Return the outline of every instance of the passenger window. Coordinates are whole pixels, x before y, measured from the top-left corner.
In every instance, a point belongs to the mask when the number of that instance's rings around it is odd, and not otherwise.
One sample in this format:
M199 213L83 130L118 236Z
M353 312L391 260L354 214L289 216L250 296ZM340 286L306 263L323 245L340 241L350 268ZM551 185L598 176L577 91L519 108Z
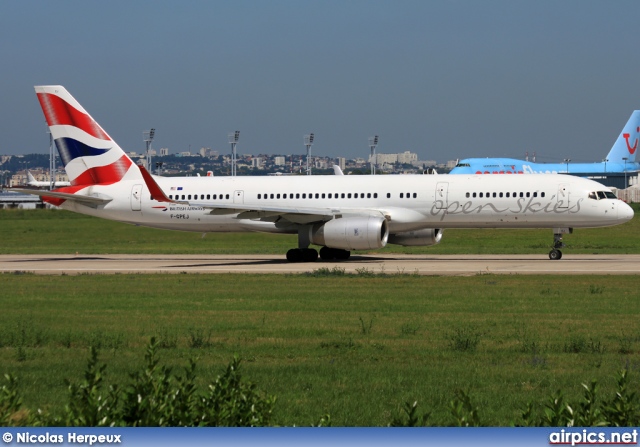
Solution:
M270 199L274 199L274 194L272 194L274 193L270 194Z
M169 195L169 199L173 199L172 195Z
M277 194L277 197L275 198L280 199L280 194Z
M497 193L494 192L493 194L493 198L496 198L497 197Z
M506 194L506 198L509 198L510 197L510 193L508 191Z
M530 192L527 192L526 195L527 198L531 197L530 196Z
M188 195L188 200L191 200L192 196L193 195Z
M472 195L474 199L475 197L476 199L477 194L475 191Z
M345 193L341 193L341 198L345 199L343 198L345 198Z
M322 193L321 198L324 199L325 199L325 193Z
M225 198L228 199L229 199L229 194L226 194Z
M377 192L376 194L375 192L373 197L377 199L378 195Z
M371 193L367 193L367 198L371 198Z
M303 193L302 196L303 199L306 199L306 193Z
M399 197L401 198L405 198L403 196L403 193L400 193Z
M499 194L500 199L501 198L503 198L503 194L501 191Z
M466 198L469 198L470 197L470 193L468 191L466 194Z
M315 196L316 199L320 198L319 197L319 193L316 193Z
M541 192L541 197L544 198L545 196L545 192Z
M483 198L483 194L481 191L479 194L479 198Z
M413 198L417 198L417 193L413 193Z
M524 197L524 193L522 192L520 192L520 197L523 198Z
M259 199L261 199L261 194L258 194L257 197Z
M348 193L347 196L348 199L351 199L352 195L351 193Z
M533 197L536 198L537 198L537 192L533 192Z
M387 198L391 198L391 194L389 193L387 193Z
M332 197L332 193L329 193L328 196L329 199L333 198Z

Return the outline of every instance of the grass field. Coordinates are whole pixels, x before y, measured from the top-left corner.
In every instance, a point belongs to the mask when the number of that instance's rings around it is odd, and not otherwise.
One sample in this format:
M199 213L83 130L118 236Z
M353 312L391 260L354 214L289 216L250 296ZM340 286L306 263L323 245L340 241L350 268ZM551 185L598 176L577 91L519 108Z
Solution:
M49 276L0 274L0 373L16 374L28 408L54 408L65 401L64 379L81 380L90 346L99 346L109 382L120 382L143 364L143 350L152 335L161 340L161 361L180 370L194 356L202 382L210 382L237 352L243 359L244 376L277 398L273 423L280 425L310 425L329 412L334 425L357 426L387 425L406 401L418 401L422 411L432 411L431 425L450 424L449 403L458 389L468 391L484 425L515 424L528 401L541 402L560 388L574 400L582 393L581 383L598 378L606 395L612 393L616 371L629 369L635 389L640 381L640 276L525 276L423 277L411 275L294 275L103 275ZM266 235L208 236L150 230L54 211L0 211L4 253L239 253L281 253L296 240ZM424 249L433 252L451 244L448 253L519 252L546 251L551 232L448 231L441 246ZM579 231L567 238L568 250L579 253L638 253L637 221L608 229Z
M335 425L361 426L386 425L404 402L418 400L423 410L433 410L432 424L447 424L449 403L457 389L468 390L487 425L506 425L515 422L528 400L540 402L559 388L575 397L581 393L580 383L597 377L610 392L616 371L629 367L637 385L640 365L639 277L556 277L552 278L491 276L426 278L410 275L379 277L332 277L257 275L129 275L69 276L1 275L3 320L0 329L0 362L3 371L19 376L27 407L54 406L65 397L64 378L80 380L90 345L99 346L108 368L108 380L118 382L143 363L143 347L155 335L165 347L160 356L169 366L186 366L188 357L198 357L199 375L211 381L236 352L244 359L245 374L265 391L278 397L274 423L284 425L308 425L329 412Z
M297 246L297 237L293 235L279 235L252 233L209 233L203 238L201 234L153 229L129 225L58 210L0 210L0 226L3 238L0 248L0 254L82 254L137 253L226 254L272 254L284 257L287 250ZM445 230L441 244L430 247L403 247L391 244L377 252L384 253L470 254L501 253L528 254L547 253L553 241L552 230L485 230ZM565 236L566 253L640 253L640 220L635 219L617 227L576 230L574 234ZM636 204L636 212L640 209Z

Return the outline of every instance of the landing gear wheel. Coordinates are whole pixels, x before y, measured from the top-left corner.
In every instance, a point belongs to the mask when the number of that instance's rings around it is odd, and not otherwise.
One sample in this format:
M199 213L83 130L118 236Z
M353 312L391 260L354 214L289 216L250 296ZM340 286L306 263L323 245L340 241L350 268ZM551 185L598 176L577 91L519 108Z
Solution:
M336 258L335 250L331 248L325 246L320 249L319 255L322 260L332 260Z
M562 258L562 253L560 250L553 248L549 253L549 259L554 260L558 260Z
M301 249L291 249L287 251L286 256L287 261L292 262L301 262L303 257L303 253Z
M307 248L303 249L297 248L299 249L291 249L287 251L286 257L287 261L292 262L315 262L318 257L318 253L315 249L311 249Z
M350 251L346 250L327 247L325 246L320 249L320 258L323 260L347 260L350 256Z

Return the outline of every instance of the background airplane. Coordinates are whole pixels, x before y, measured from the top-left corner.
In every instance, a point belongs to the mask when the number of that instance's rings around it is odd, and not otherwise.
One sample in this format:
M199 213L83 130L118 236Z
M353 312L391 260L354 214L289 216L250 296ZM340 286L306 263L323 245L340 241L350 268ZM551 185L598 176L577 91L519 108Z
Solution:
M625 179L630 178L624 173L631 173L640 170L640 163L636 162L636 156L640 134L640 111L636 110L632 114L622 131L609 152L602 162L588 163L571 163L570 160L563 163L537 163L524 160L505 158L469 158L460 160L450 174L522 174L561 173L593 178L610 186L615 186L621 188L626 188Z
M30 171L27 170L27 179L28 177L27 185L37 187L48 187L52 186L50 182L42 181L37 181ZM57 187L69 186L72 184L67 181L55 181L54 184L54 188Z
M249 231L298 234L298 247L287 251L288 261L315 261L319 253L309 245L320 245L320 257L325 260L349 258L351 250L367 250L383 248L387 243L409 246L426 246L440 243L443 228L551 228L555 237L549 259L561 259L562 237L577 228L610 226L625 222L633 218L633 210L605 187L588 179L555 175L525 176L461 176L407 175L366 176L331 175L327 176L301 176L163 177L150 175L143 167L138 167L72 96L61 86L36 86L36 92L72 186L50 191L19 190L42 196L45 201L75 212L140 225L165 229L201 232L236 232Z

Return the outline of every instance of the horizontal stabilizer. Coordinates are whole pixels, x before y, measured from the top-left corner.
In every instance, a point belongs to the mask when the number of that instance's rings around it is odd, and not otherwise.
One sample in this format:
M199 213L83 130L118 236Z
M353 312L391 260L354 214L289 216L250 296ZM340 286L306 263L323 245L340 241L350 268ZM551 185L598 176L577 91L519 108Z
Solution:
M50 191L27 189L12 189L9 191L26 194L35 195L45 198L55 198L73 201L90 206L95 206L110 203L113 199L103 194L97 195L87 195Z

